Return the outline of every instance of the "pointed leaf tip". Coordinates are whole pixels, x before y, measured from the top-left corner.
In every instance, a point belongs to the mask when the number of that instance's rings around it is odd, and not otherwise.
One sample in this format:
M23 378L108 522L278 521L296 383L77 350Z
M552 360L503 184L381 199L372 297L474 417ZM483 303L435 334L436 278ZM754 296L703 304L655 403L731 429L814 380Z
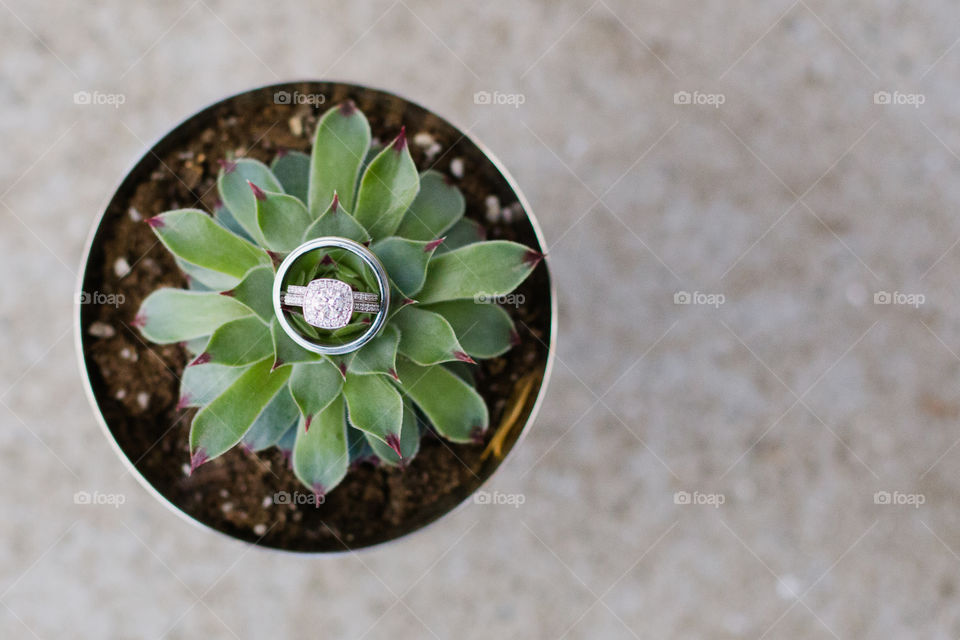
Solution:
M476 444L482 444L484 440L484 436L485 430L482 426L476 425L471 429L470 436L471 441Z
M403 457L400 446L400 439L398 435L394 434L388 434L385 439L386 443L397 455L402 461Z
M247 182L251 189L255 197L259 201L264 201L268 198L265 193L262 189L252 182L248 180Z
M271 368L271 371L274 371L281 367L285 364L284 361L278 358L275 361Z
M466 353L462 351L454 351L452 355L459 361L464 362L468 364L476 364L476 361L472 358Z
M165 226L165 223L162 216L154 216L146 220L147 224L152 228L156 229L157 228L161 228Z
M236 163L225 159L221 159L217 161L219 165L223 170L224 172L228 174L233 172L237 167Z
M546 255L534 249L530 249L523 255L523 262L531 266L531 267L535 267Z
M289 150L285 148L279 148L276 152L275 158L278 159L282 158L288 155L289 154Z
M228 290L220 292L220 295L228 297L235 297L236 293L235 290Z
M390 369L389 369L388 373L392 378L398 382L400 381L400 379L396 370L392 368Z
M190 474L192 475L198 467L205 463L208 460L206 452L204 448L199 448L191 455L190 468Z
M205 364L210 362L212 358L211 354L208 352L203 352L194 360L187 366L193 366Z
M313 415L307 415L305 419L305 433L308 432L313 419Z
M332 202L330 206L330 210L331 214L335 214L339 211L340 207L339 199L339 195L335 189Z
M513 347L519 346L521 343L521 338L518 332L514 328L510 332L510 345Z
M338 368L339 368L340 373L343 378L346 379L347 375L347 366L345 362L341 361Z
M135 328L141 329L147 325L147 319L145 315L141 313L138 313L131 322L130 324Z
M185 394L180 397L176 406L176 410L182 410L187 408L191 402L191 398L189 394Z
M351 100L346 100L339 105L339 110L342 115L346 117L352 116L356 112L357 108L355 103Z
M433 251L443 243L446 238L445 236L436 239L426 244L423 249L425 253L429 253Z
M325 502L326 489L323 485L319 483L315 483L313 486L315 501L314 507L321 505Z
M323 258L320 262L320 264L326 266L333 265L337 264L335 262L329 254L325 254Z
M395 139L391 145L391 148L398 153L402 152L407 146L407 142L405 130L405 126L402 126L398 135Z

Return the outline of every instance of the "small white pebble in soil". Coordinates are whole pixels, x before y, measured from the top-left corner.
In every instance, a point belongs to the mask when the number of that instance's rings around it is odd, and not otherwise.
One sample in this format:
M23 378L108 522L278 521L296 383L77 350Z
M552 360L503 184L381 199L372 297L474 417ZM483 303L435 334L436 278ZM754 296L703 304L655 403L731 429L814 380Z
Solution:
M300 116L294 116L289 119L288 123L290 131L293 135L298 137L303 134L303 124Z
M439 143L435 143L427 148L425 152L425 156L427 161L431 162L435 159L442 149L442 147Z
M185 463L184 463L181 468L184 476L190 476L191 474L191 469L189 464Z
M139 407L144 410L148 407L150 399L150 395L146 392L141 392L137 394L136 400Z
M92 336L100 338L109 338L114 336L116 332L112 326L100 321L95 321L89 326L88 333Z
M501 213L501 208L499 198L495 195L490 194L485 198L486 214L486 220L490 223L495 223L499 221Z
M231 502L224 502L221 506L221 510L225 513L230 513L233 509L233 503Z
M128 392L124 389L119 389L115 394L115 398L118 400L122 400L126 397L127 393Z
M267 527L265 523L261 523L253 526L253 531L255 535L262 536L267 532Z
M114 271L117 277L121 278L125 276L129 273L131 268L129 263L124 257L120 257L115 261L114 266Z
M143 218L141 213L134 207L130 207L128 210L128 215L130 219L134 222L140 222Z
M227 498L229 494L227 490L225 489L221 489L219 493L220 497L223 498Z
M423 148L427 148L435 143L435 139L430 133L425 131L421 131L416 134L413 139L414 144L419 147Z
M464 176L464 162L462 158L458 157L451 160L449 168L451 173L455 178L460 179Z
M519 202L515 202L504 208L501 213L504 221L508 223L516 222L522 218L524 212L522 207Z
M265 508L272 506L273 502L273 500L271 496L265 496L262 502L262 507Z
M121 358L134 362L138 361L138 355L136 351L128 347L124 347L120 353Z

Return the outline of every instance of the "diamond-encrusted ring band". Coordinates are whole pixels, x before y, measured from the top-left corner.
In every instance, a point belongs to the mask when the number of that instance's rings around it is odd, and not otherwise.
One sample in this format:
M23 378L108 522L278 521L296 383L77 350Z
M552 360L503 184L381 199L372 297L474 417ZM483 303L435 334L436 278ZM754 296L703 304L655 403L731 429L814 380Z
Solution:
M327 355L341 355L355 351L375 337L385 324L389 300L389 281L385 270L377 257L363 245L347 238L335 237L322 237L307 242L299 246L286 257L278 268L273 289L273 306L279 323L290 338L300 346L312 352ZM354 291L348 283L334 278L318 278L311 281L305 286L290 285L284 291L284 280L296 261L309 252L340 248L356 256L372 270L377 281L378 293ZM335 330L348 326L354 313L374 314L369 326L360 336L345 344L324 344L307 338L293 327L288 316L290 308L299 308L307 324L322 329Z

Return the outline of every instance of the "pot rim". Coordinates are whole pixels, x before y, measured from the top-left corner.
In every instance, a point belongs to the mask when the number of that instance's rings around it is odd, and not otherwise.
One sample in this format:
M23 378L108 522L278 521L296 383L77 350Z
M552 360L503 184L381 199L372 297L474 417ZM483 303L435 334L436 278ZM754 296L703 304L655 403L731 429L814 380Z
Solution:
M299 84L324 83L374 91L395 97L405 102L437 116L475 146L503 177L523 208L544 256L543 260L548 272L551 317L549 325L550 334L547 344L547 357L537 395L529 415L515 441L492 473L460 501L444 513L424 524L393 538L354 548L339 540L345 549L308 551L269 546L240 538L200 521L176 505L151 484L136 467L118 443L99 406L88 372L83 348L82 305L77 304L74 316L74 344L84 392L104 435L130 475L156 499L183 520L202 530L215 533L232 541L261 550L301 556L319 556L353 554L382 548L389 544L398 542L423 531L454 513L464 509L474 495L484 487L511 456L528 434L541 408L555 363L558 322L558 305L556 284L549 271L549 251L540 223L515 179L498 157L472 133L462 128L456 123L397 92L366 84L362 85L333 79L327 80L291 80L261 85L226 95L195 110L159 135L135 158L114 188L110 196L93 222L84 244L75 290L75 300L80 300L91 252L107 211L114 197L133 170L170 134L217 105L251 93Z

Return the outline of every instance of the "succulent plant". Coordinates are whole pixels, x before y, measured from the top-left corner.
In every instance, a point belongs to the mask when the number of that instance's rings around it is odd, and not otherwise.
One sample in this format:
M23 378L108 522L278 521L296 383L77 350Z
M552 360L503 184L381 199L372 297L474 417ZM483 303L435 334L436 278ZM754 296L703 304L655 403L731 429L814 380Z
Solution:
M194 359L183 371L179 409L198 408L190 428L190 472L238 445L255 452L276 446L291 453L291 466L300 481L319 496L340 484L352 464L364 461L403 466L417 454L422 433L430 429L451 442L476 442L489 426L489 413L468 369L479 359L500 356L518 341L510 315L494 303L476 301L511 293L543 258L539 252L512 241L484 241L481 226L464 217L464 195L438 171L417 172L403 131L385 147L373 143L367 118L352 102L346 102L327 111L318 121L311 153L279 153L269 166L251 158L222 160L217 182L220 201L212 215L197 209L170 210L146 221L189 279L189 289L161 288L144 300L134 324L153 343L184 343ZM278 326L271 299L276 263L303 242L321 236L342 236L367 244L387 268L392 292L387 324L374 340L347 356L323 356L302 349ZM318 277L335 277L357 288L369 287L369 274L346 256L328 254L295 270L299 285ZM330 333L300 322L299 329L325 339L346 339L364 329L364 320L355 315L351 324Z

